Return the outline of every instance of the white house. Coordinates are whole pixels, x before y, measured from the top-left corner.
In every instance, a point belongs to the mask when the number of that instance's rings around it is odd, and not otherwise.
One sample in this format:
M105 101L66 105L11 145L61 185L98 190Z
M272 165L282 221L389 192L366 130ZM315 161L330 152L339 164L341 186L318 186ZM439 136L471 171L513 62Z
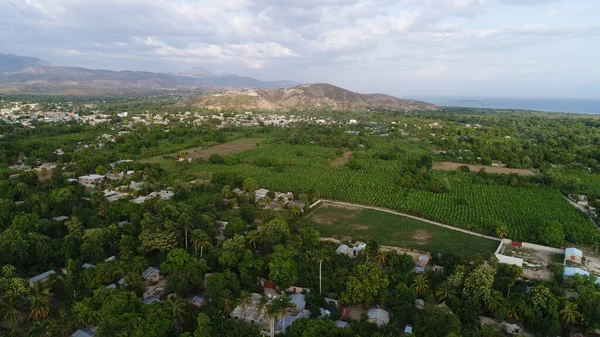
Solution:
M55 274L57 273L53 270L50 270L48 271L33 277L29 279L29 285L33 287L36 282L43 282L51 275Z
M581 264L582 263L583 253L582 251L576 248L572 247L565 249L565 258L564 262L566 265L566 261L570 261Z
M91 174L89 175L77 177L80 184L85 185L94 185L104 181L105 177L105 176L97 174Z
M267 193L268 195L269 190L262 188L255 191L255 198L258 199L262 199L267 198Z
M369 309L367 314L368 316L368 321L374 323L375 323L379 326L385 325L389 323L390 318L389 313L385 310L378 308L371 308L373 309Z
M262 296L256 293L251 293L250 303L242 307L242 305L238 305L230 314L231 318L242 320L248 323L254 324L263 325L267 323L266 313L265 309L259 311L259 306Z

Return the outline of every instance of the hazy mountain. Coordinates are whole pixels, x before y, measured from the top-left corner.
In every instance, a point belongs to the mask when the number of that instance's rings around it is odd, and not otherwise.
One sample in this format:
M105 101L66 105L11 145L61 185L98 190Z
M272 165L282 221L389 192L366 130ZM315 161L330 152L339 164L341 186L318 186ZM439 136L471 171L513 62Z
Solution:
M27 57L19 56L11 54L6 54L0 53L0 72L10 72L19 71L31 67L46 67L50 66L50 64L38 58L32 57Z
M116 71L89 69L77 67L56 67L37 58L20 56L8 54L0 54L0 90L7 92L67 92L71 93L104 92L109 93L127 90L137 91L156 90L193 90L198 89L216 91L234 88L276 88L292 86L299 83L287 81L262 81L257 79L232 75L216 74L202 68L193 68L179 74L170 74L136 71Z
M215 109L253 109L286 111L292 109L304 110L313 109L320 109L365 111L373 109L402 110L426 110L437 109L437 106L426 102L401 99L392 96L381 94L361 94L328 84L320 83L318 84L307 84L285 89L263 89L236 91L223 93L204 94L193 99L192 103L199 106Z

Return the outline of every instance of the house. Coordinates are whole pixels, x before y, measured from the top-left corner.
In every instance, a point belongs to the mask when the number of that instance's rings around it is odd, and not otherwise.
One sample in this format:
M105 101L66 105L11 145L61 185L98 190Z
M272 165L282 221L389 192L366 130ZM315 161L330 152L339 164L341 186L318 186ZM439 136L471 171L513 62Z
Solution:
M116 257L114 256L112 256L110 257L106 259L105 258L105 262L111 262L116 260Z
M131 224L131 222L127 220L123 220L125 221L119 221L117 224L118 227L122 227L122 226Z
M588 200L587 196L583 195L579 195L581 196L578 196L576 204L583 206L588 206Z
M335 323L336 327L339 328L347 328L349 325L349 323L345 321L340 320L336 320Z
M444 267L439 265L433 265L432 270L437 273L442 273L443 275L444 271Z
M416 262L416 266L413 270L414 272L419 273L424 273L425 269L428 264L430 259L429 256L425 255L419 255Z
M117 284L122 287L125 286L127 286L126 282L125 284L125 280L126 279L122 278L118 280Z
M373 309L369 309L367 314L368 316L368 321L376 324L379 326L385 325L389 323L390 318L389 313L385 310L378 308L371 308Z
M108 289L116 289L117 287L118 286L114 283L112 283L110 284L104 288Z
M158 303L162 302L161 300L155 297L151 297L143 301L144 304L149 305L153 303L158 302Z
M337 300L325 297L325 299L324 297L326 303L330 305L334 305L336 307L340 306L339 305L339 301Z
M95 267L95 265L89 263L85 263L81 266L85 269L87 269Z
M267 190L263 188L262 188L255 191L255 198L258 199L262 199L267 198L267 197L269 190Z
M242 305L238 305L229 315L235 319L243 320L247 323L262 325L267 322L266 314L266 310L259 310L259 305L261 301L262 295L255 293L251 293L250 303L242 307Z
M233 193L239 196L243 195L245 192L239 188L236 188L232 190L232 194Z
M416 299L415 302L415 307L420 310L424 308L425 304L425 301L422 299Z
M292 293L290 302L294 304L295 304L295 309L298 311L302 311L305 309L306 303L305 295L303 294L293 294Z
M54 153L57 155L63 155L64 153L65 152L61 149L60 148L56 149Z
M567 248L565 251L565 256L564 263L566 264L567 261L571 261L580 264L582 263L583 254L582 251L576 248L570 247L572 248Z
M407 335L413 334L413 328L411 324L406 324L404 331L404 334Z
M589 276L589 272L586 271L580 268L570 267L565 267L564 270L563 275L564 277L568 277L578 275Z
M160 271L157 269L153 267L148 267L142 274L142 275L145 280L155 283L153 282L158 282L160 279Z
M144 182L138 182L132 181L129 186L130 189L133 190L139 191L143 188Z
M354 119L350 119L352 120L349 120L348 124L357 124L358 122L358 121Z
M50 270L48 271L33 277L29 279L29 285L33 287L36 282L43 282L51 275L55 274L57 273L53 270Z
M71 337L91 337L95 336L95 333L92 331L88 329L80 329L71 335Z
M515 324L511 324L506 322L501 322L489 317L481 316L479 317L480 325L482 326L489 325L493 325L497 326L502 330L511 335L515 335L521 333L522 329L519 325Z
M191 300L191 303L197 307L201 307L205 302L205 299L203 297L199 296L195 295L197 296L193 296Z
M66 220L69 218L66 216L59 216L52 219L59 222L61 222Z
M97 174L89 174L91 175L82 176L78 177L78 182L83 185L86 186L93 186L104 181L105 177L105 176Z
M336 253L341 254L347 254L347 252L349 248L350 247L344 244L340 244L336 250Z
M275 332L284 332L286 328L292 325L295 320L302 318L307 318L311 317L308 314L300 313L299 314L294 316L290 315L284 315L282 319L278 321L275 325Z
M323 308L319 308L319 310L320 314L318 318L326 318L331 316L331 311Z
M311 289L307 288L303 288L298 286L291 286L285 291L288 293L296 294L303 293L309 293Z

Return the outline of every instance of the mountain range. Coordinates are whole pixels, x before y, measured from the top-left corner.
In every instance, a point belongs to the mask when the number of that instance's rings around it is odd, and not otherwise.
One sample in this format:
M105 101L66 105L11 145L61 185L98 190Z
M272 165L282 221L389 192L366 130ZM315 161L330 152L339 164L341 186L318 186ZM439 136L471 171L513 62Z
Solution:
M383 94L362 94L350 91L330 84L318 83L314 84L303 84L292 88L274 89L254 89L216 93L207 93L193 98L188 104L211 109L254 110L288 111L293 109L300 110L321 110L325 109L334 110L366 111L373 110L402 110L406 111L417 110L434 110L439 107L426 102L402 99Z
M294 86L300 83L289 81L263 81L258 79L230 74L216 74L201 68L195 68L176 74L172 74L138 71L118 71L91 69L75 67L54 66L38 58L13 55L0 53L0 91L9 92L51 92L88 93L157 90L192 90L196 89L215 91L236 88L276 88Z

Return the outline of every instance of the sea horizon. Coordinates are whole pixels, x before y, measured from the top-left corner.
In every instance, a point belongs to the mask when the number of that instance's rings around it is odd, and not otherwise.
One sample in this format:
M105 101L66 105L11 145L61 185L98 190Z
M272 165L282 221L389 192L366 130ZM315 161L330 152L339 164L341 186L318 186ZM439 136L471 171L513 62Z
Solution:
M556 112L582 114L600 114L600 98L530 98L508 97L489 97L467 96L407 96L403 98L421 100L441 106L498 109L531 110L533 111Z

